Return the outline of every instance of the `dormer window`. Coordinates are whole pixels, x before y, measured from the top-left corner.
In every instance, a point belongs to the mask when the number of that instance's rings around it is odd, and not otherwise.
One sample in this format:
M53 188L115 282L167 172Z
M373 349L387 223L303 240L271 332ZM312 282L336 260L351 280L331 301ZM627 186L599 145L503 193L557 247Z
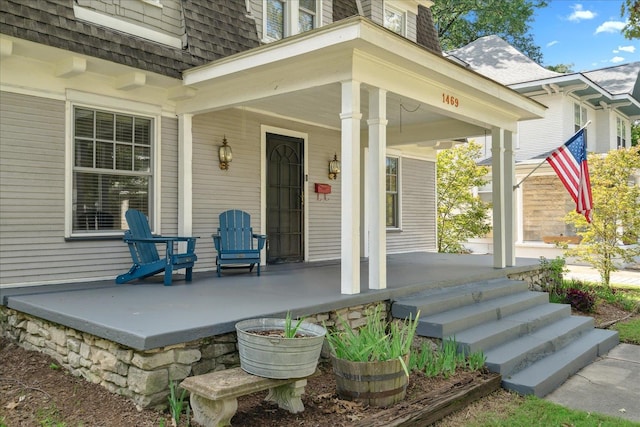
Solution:
M278 40L288 36L311 30L319 26L318 17L318 11L321 10L321 0L300 0L296 1L274 0L264 0L264 17L263 26L264 32L263 37L266 42Z
M315 28L316 16L316 0L299 0L300 7L299 8L298 29L299 33L311 30Z
M267 39L278 40L284 37L285 33L284 23L285 21L285 6L284 1L278 0L266 0L265 27L265 35Z
M389 5L385 1L384 10L384 27L393 31L405 37L406 33L406 12L404 11Z

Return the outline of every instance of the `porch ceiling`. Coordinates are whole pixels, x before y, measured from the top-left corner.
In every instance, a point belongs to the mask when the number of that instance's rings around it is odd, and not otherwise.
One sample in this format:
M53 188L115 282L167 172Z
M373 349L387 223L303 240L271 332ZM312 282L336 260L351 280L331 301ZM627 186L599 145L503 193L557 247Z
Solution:
M184 85L196 89L195 96L177 103L177 113L194 114L239 107L339 130L341 126L341 82L354 80L362 83L362 125L365 129L368 116L368 89L381 88L387 91L388 142L389 146L409 144L433 145L437 141L484 134L486 129L497 127L515 131L517 121L538 118L544 115L545 107L497 83L466 69L360 17L356 17L186 71L184 75Z

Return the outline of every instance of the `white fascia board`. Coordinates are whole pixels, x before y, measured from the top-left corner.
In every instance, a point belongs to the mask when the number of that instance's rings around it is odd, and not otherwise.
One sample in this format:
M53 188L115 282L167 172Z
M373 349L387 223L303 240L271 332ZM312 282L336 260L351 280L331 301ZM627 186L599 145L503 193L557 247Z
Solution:
M330 31L324 32L320 29L281 40L249 51L236 54L210 64L204 65L183 72L184 85L192 85L213 79L281 61L356 39L360 36L359 22L354 22L347 26L335 28Z
M175 48L182 49L182 42L180 38L176 37L116 18L81 7L74 3L73 7L75 18L110 28L119 31L149 40L155 42L170 46Z

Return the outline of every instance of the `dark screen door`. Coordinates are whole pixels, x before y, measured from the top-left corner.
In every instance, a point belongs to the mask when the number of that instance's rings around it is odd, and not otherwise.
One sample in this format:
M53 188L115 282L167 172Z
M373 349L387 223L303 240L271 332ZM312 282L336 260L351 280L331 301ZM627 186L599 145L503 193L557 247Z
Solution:
M303 244L303 229L304 221L303 198L304 170L303 153L304 139L275 134L267 133L266 141L267 207L266 223L268 239L267 254L267 263L273 264L278 263L300 262L304 261Z

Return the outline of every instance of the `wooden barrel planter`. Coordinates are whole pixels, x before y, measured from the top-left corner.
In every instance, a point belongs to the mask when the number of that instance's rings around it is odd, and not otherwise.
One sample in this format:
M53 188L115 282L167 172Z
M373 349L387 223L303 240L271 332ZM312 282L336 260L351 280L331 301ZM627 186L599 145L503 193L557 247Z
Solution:
M353 362L332 356L332 365L337 388L337 394L342 399L362 402L370 406L383 407L391 406L405 398L409 379L400 361L396 359L385 361L363 362ZM409 356L403 357L406 367L409 362Z

